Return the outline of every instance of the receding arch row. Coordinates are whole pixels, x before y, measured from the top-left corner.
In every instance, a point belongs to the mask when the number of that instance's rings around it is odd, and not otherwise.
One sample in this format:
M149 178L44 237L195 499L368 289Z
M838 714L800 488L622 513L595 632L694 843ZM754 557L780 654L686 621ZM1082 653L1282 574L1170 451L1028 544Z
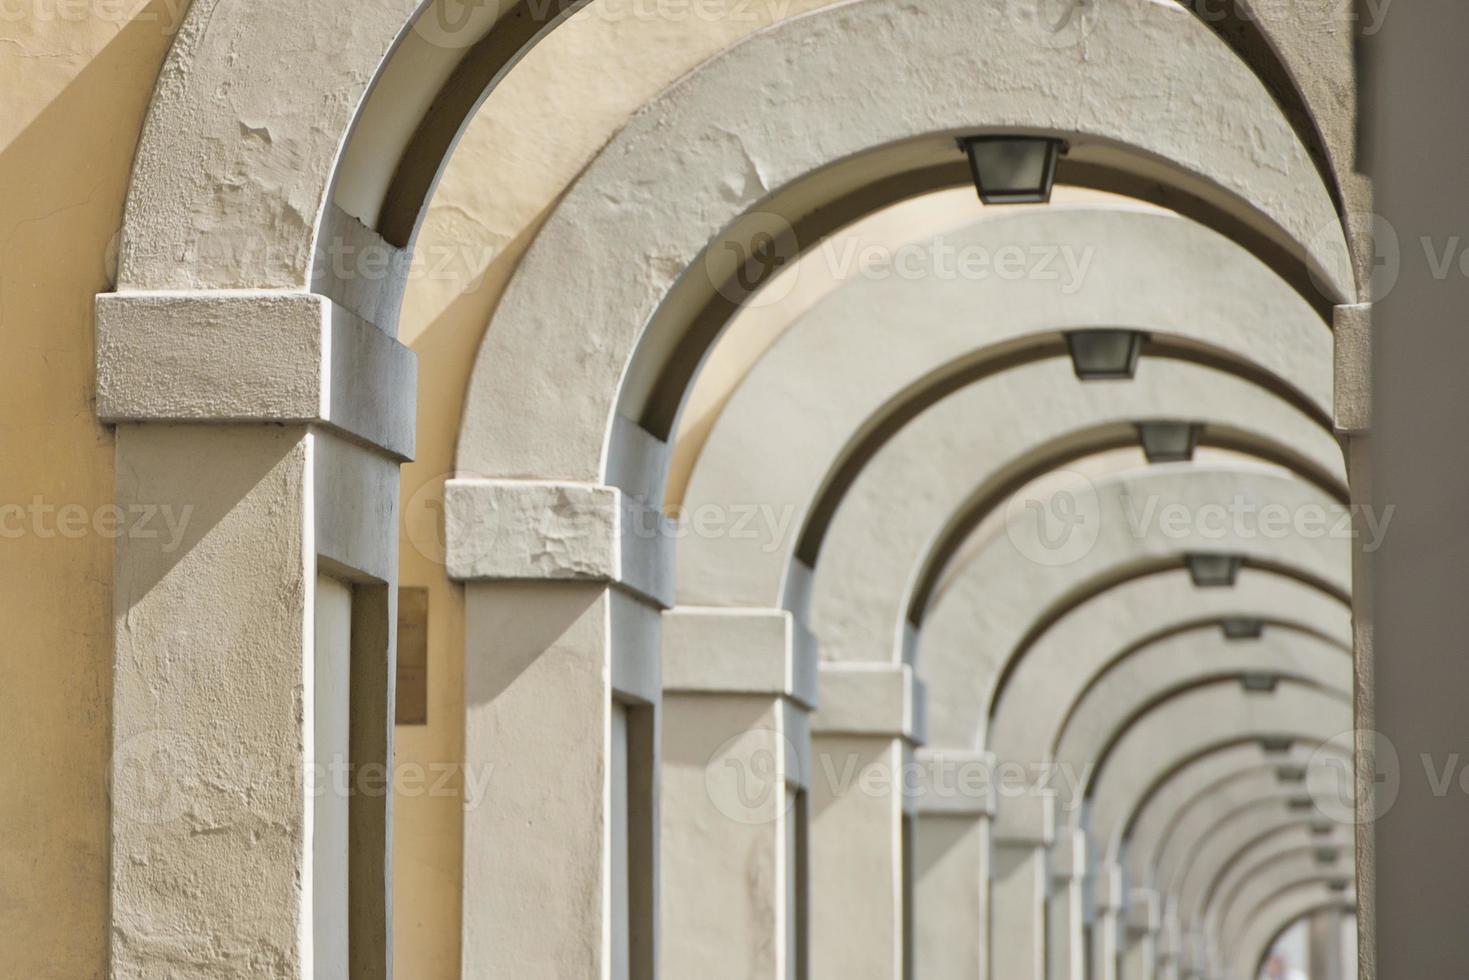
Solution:
M1036 361L1069 357L1063 334L1037 334L980 354L972 361L946 365L901 398L883 406L863 428L858 441L846 449L817 496L808 519L797 538L796 559L815 566L828 528L846 490L858 479L864 467L898 431L939 400L985 378ZM1333 431L1329 414L1305 397L1231 352L1212 350L1168 335L1154 333L1143 343L1141 357L1165 358L1214 368L1254 382L1308 416L1327 432ZM1226 425L1207 425L1199 444L1245 452L1291 468L1345 501L1347 491L1343 480L1287 445L1262 443L1245 432ZM948 537L965 534L981 521L990 508L979 502L956 519ZM1057 466L1096 449L1137 443L1118 440L1109 432L1090 447L1069 449L1057 454ZM1038 463L1011 476L1002 486L1018 487L1051 468ZM980 497L991 506L1006 495L998 488Z
M1348 759L1341 747L1330 741L1298 741L1283 751L1265 750L1257 741L1237 742L1206 752L1171 773L1136 804L1125 831L1121 857L1131 883L1156 891L1163 903L1163 924L1172 949L1188 951L1191 960L1205 957L1198 898L1202 886L1211 887L1229 869L1234 858L1260 843L1290 832L1338 846L1345 840L1341 826L1326 821L1324 837L1317 832L1323 819L1316 813L1304 814L1285 803L1294 797L1281 791L1277 771L1327 764L1331 758ZM1169 853L1191 857L1197 884L1183 887L1168 868L1176 862ZM1210 814L1210 821L1186 821L1190 814Z
M1350 588L1345 539L1290 537L1274 542L1247 533L1215 535L1191 526L1168 532L1155 524L1137 528L1125 519L1097 520L1095 537L1078 539L1078 551L1058 553L1062 561L1048 563L1039 510L1026 509L952 575L918 639L918 658L930 687L930 733L940 745L984 749L986 726L996 694L1037 637L1069 607L1135 578L1183 565L1186 554L1199 551L1232 551L1248 565L1278 569L1346 603ZM1126 498L1168 500L1197 513L1202 507L1238 496L1257 503L1274 502L1289 509L1327 505L1317 490L1293 479L1220 467L1191 467L1179 472L1160 466L1093 482L1097 513L1120 513Z
M1297 707L1308 702L1312 707L1299 717L1267 710L1285 703L1260 701L1250 703L1256 724L1240 726L1241 730L1217 732L1190 744L1180 746L1166 764L1139 778L1139 784L1131 794L1123 793L1093 803L1092 820L1093 835L1102 848L1100 859L1107 863L1121 863L1123 846L1135 830L1135 820L1156 801L1166 800L1173 785L1186 785L1195 772L1206 769L1217 758L1225 758L1237 749L1256 750L1264 737L1280 738L1309 747L1322 746L1343 731L1343 722L1350 724L1350 711L1344 714L1338 698L1302 688L1286 691Z
M1086 144L1091 111L1045 99L1034 105L1012 105L1029 87L981 92L970 73L953 76L952 63L990 50L1003 61L1020 61L1008 75L1013 81L1053 68L1054 52L1008 43L1003 16L983 19L973 6L947 0L894 20L890 4L869 0L811 14L743 42L690 76L633 120L588 168L545 224L508 287L477 359L460 446L460 470L494 478L537 473L548 478L599 481L606 475L613 412L644 421L682 335L750 251L723 246L756 230L739 218L755 208L788 224L922 156L923 146L951 156L951 134L1004 124L1045 132L1047 117L1061 114L1083 160L1090 145L1110 151L1124 142L1144 149L1154 161L1186 158L1237 204L1246 187L1274 213L1265 223L1290 230L1283 237L1299 244L1340 225L1317 175L1273 104L1251 123L1281 142L1278 159L1297 161L1280 169L1260 168L1258 153L1221 152L1216 119L1165 122L1133 113L1102 112L1096 126L1154 130ZM1095 42L1119 49L1102 71L1094 61L1066 63L1104 89L1126 74L1135 102L1138 80L1162 70L1157 52L1185 57L1161 36L1201 30L1188 14L1141 2L1126 32L1101 20ZM1220 59L1210 72L1192 65L1189 76L1223 74L1216 84L1258 110L1265 95L1254 77L1216 40L1191 47L1199 57ZM725 95L758 61L774 98L758 106ZM1317 248L1316 264L1336 283L1349 283L1339 234L1336 258ZM551 389L555 387L588 393L543 404L535 419L523 418L523 406ZM700 172L747 173L744 187L733 190L689 177ZM861 57L878 36L884 52L902 42L910 58ZM546 453L543 431L561 437L549 471L531 462ZM611 269L631 253L647 263L635 276ZM582 274L567 281L561 256L583 256ZM1193 111L1164 98L1156 108L1165 115ZM863 64L861 84L848 85L845 77L855 64ZM882 90L882 100L852 100L852 92ZM596 354L567 364L563 353L580 349ZM908 106L905 95L922 92L922 106ZM586 310L595 310L607 320L586 324ZM1130 70L1128 50L1137 50L1138 63ZM1337 301L1355 291L1344 284Z
M1048 759L1056 736L1081 698L1103 672L1133 651L1209 622L1239 616L1289 623L1291 628L1343 648L1350 641L1350 611L1334 597L1296 579L1258 569L1243 569L1232 590L1197 590L1184 569L1179 569L1136 579L1073 607L1039 638L1016 669L1009 690L995 701L989 747L999 760Z
M1220 640L1204 651L1213 661L1156 664L1160 659L1177 658L1183 652L1170 643L1142 653L1136 660L1115 670L1117 676L1096 678L1081 695L1056 736L1054 758L1063 765L1090 762L1095 778L1103 774L1115 747L1131 727L1175 699L1214 684L1242 685L1252 673L1267 674L1274 682L1298 683L1351 697L1351 661L1329 644L1317 644L1308 655L1288 656L1300 650L1265 650L1254 645L1234 645ZM1271 697L1273 692L1251 692L1259 697ZM1102 704L1110 697L1121 706Z
M1288 929L1314 913L1337 910L1353 916L1357 911L1355 890L1338 890L1329 883L1308 877L1285 887L1265 900L1252 914L1247 931L1240 938L1241 952L1224 980L1254 980L1273 946Z
M941 241L950 248L1037 243L1097 252L1091 273L1069 293L1050 281L862 280L837 290L798 319L744 377L710 431L681 503L755 501L798 508L795 526L805 528L798 540L708 539L686 542L679 550L680 599L694 603L779 605L788 554L803 558L818 535L824 545L843 519L842 506L870 469L902 452L893 442L915 438L919 425L956 397L970 398L975 418L995 419L999 430L979 452L1000 462L963 479L980 488L1014 474L1002 465L1012 457L1039 456L1047 438L1072 439L1071 430L1111 419L1119 425L1158 415L1188 416L1191 406L1224 443L1288 463L1339 491L1344 478L1339 444L1319 420L1331 403L1331 334L1256 260L1231 243L1177 216L1094 208L1054 208L983 219ZM1237 439L1235 431L1262 428L1245 420L1271 408L1245 388L1203 384L1210 372L1172 371L1196 361L1143 358L1136 385L1080 385L1059 358L1059 328L1122 325L1179 339L1179 347L1225 349L1241 375L1260 369L1283 379L1272 387L1306 394L1312 407L1288 406L1251 439ZM1013 439L998 418L1016 409L951 388L980 386L988 389L1024 400L1023 383L1048 400L1060 393L1078 406L1076 422L1050 421L1037 404ZM927 541L885 561L906 578ZM1027 371L1040 353L1058 361L1054 372ZM1148 288L1155 276L1189 284L1176 290ZM936 499L930 508L948 515L958 504ZM774 471L760 462L773 456L790 462ZM942 527L922 532L926 538L942 538ZM897 593L900 582L885 584L881 591Z

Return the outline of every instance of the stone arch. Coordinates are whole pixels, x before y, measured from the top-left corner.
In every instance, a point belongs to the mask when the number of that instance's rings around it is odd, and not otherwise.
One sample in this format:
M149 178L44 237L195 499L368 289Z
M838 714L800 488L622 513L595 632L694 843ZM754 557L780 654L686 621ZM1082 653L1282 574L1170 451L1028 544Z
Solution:
M1249 557L1245 561L1303 576L1304 580L1344 600L1350 589L1344 541L1295 537L1266 543L1256 535L1196 535L1197 528L1165 533L1155 524L1135 530L1123 507L1128 499L1169 501L1194 514L1234 499L1282 505L1289 511L1302 506L1334 507L1317 489L1290 478L1220 467L1195 467L1175 472L1162 468L1125 472L1083 487L1088 501L1096 500L1097 534L1079 539L1074 549L1053 559L1044 546L1033 510L1009 523L953 571L919 637L919 659L931 688L929 725L935 744L987 748L987 728L996 690L1049 624L1079 602L1146 575L1180 566L1189 551L1233 551Z
M1273 943L1292 925L1310 914L1331 909L1341 909L1349 913L1356 912L1355 892L1339 892L1319 881L1307 879L1296 883L1269 897L1252 914L1248 927L1240 939L1238 955L1233 959L1227 976L1228 980L1253 980Z
M1353 872L1354 844L1350 831L1333 824L1333 834L1324 836L1316 836L1309 825L1297 822L1277 829L1252 842L1235 855L1235 863L1222 875L1200 918L1205 927L1220 930L1227 915L1245 913L1248 909L1236 909L1237 900L1243 900L1251 880L1273 865L1288 859L1308 858L1319 868L1322 875L1337 880L1351 877ZM1330 852L1336 855L1334 862L1323 864L1317 852Z
M1220 946L1222 950L1243 950L1247 947L1243 940L1260 909L1281 892L1306 882L1330 883L1350 876L1350 861L1344 870L1341 866L1322 867L1318 864L1311 849L1307 849L1287 856L1281 861L1260 866L1255 872L1244 880L1238 892L1229 898L1228 903L1218 909Z
M1271 697L1246 696L1238 686L1214 686L1183 694L1132 727L1114 750L1111 763L1094 777L1089 814L1090 832L1110 864L1116 861L1128 814L1158 779L1208 752L1247 740L1254 733L1267 733L1320 743L1340 732L1350 720L1350 701L1332 693L1286 680Z
M658 437L666 436L682 390L710 338L683 338L684 326L733 301L719 293L732 269L721 267L722 242L754 230L738 218L755 207L794 226L803 245L821 238L802 222L818 203L830 205L902 172L930 169L953 157L952 133L1015 122L1040 132L1061 106L1048 97L1026 106L1005 107L1022 90L979 92L970 76L951 77L950 58L990 51L1003 60L1023 59L1009 75L1018 79L1052 61L1056 53L1008 44L1004 16L980 17L970 3L929 4L919 19L892 19L885 3L862 2L813 13L742 43L684 80L635 119L587 170L549 218L508 288L478 357L460 444L460 469L487 477L539 476L599 483L618 475L609 460L613 413L620 412ZM1246 179L1280 187L1279 198L1253 183L1250 196L1268 202L1285 242L1310 240L1320 227L1337 227L1329 200L1297 141L1271 105L1256 122L1284 142L1276 152L1302 164L1288 174L1259 167L1254 153L1230 161L1194 124L1151 117L1142 129L1167 131L1166 144L1148 148L1153 161L1191 159L1217 188L1243 187ZM1099 27L1096 43L1120 48L1096 85L1156 72L1158 51L1184 51L1152 34L1202 30L1176 11L1140 3L1126 30ZM1213 39L1187 48L1220 64L1190 66L1187 75L1225 76L1218 84L1259 108L1258 80ZM785 64L779 104L755 106L723 96L755 64ZM864 62L862 45L874 38L905 45L911 57L894 60L873 53L871 63L903 77L842 80L850 66ZM1073 161L1082 160L1089 125L1067 106L1060 126L1073 139ZM739 190L686 178L704 169L753 175ZM859 106L833 97L837 91L883 90L881 101ZM1157 136L1113 133L1104 158L1128 143L1147 147ZM1318 255L1315 263L1336 283L1346 283L1339 255ZM610 270L629 253L649 263L640 276ZM583 274L567 282L561 258L572 253L585 259ZM586 334L585 310L609 317L594 336ZM823 111L800 119L803 139L786 139L798 115L818 104ZM1104 129L1139 117L1108 112ZM580 350L597 353L568 365L563 352ZM1137 50L1140 61L1130 70L1120 51ZM1187 152L1180 146L1196 137L1210 146ZM544 434L553 432L559 442L550 460ZM1156 107L1166 114L1184 109L1175 99ZM904 97L921 93L922 107L906 106ZM540 407L532 421L519 407L532 403ZM585 393L581 398L553 397L567 390ZM827 206L824 215L844 213L847 207ZM851 115L830 109L853 104Z
M848 494L893 440L963 386L1007 386L1019 399L1024 390L1007 376L1038 359L1065 361L1058 331L1089 326L1130 326L1186 345L1205 345L1247 376L1257 371L1302 400L1301 414L1329 415L1331 337L1315 315L1258 260L1228 240L1179 217L1119 209L1057 207L991 217L924 243L927 248L1050 248L1094 256L1083 279L1068 294L1052 281L951 278L861 280L838 289L794 323L742 381L709 434L682 501L690 509L708 501L759 500L798 508L783 540L689 538L679 549L680 594L695 603L740 601L777 606L791 555L813 566L823 535L812 524L831 525ZM1067 367L1056 379L1104 420L1102 405L1111 398L1147 401L1159 369L1175 362L1148 357L1135 386L1086 386L1074 382ZM1343 479L1328 434L1294 422L1279 442L1302 454L1301 464L1329 479ZM1006 472L1012 458L1038 449L983 448L995 472ZM1048 428L1034 433L996 426L995 440L1011 435L1029 447L1043 446ZM905 554L871 564L907 578L918 559ZM1147 287L1156 278L1190 284L1178 292ZM780 469L759 465L772 456L787 461ZM900 579L871 593L897 593ZM953 506L940 502L934 508L946 516ZM983 406L987 419L1001 407ZM937 527L924 536L943 538Z
M1138 650L1094 680L1082 694L1055 737L1054 758L1058 764L1083 773L1091 762L1104 766L1110 752L1131 725L1142 723L1149 712L1164 709L1171 698L1215 684L1239 683L1244 675L1255 672L1313 685L1351 697L1352 659L1334 644L1305 637L1291 637L1278 642L1230 643L1210 627L1208 638L1201 637L1197 631L1180 634ZM1086 790L1084 778L1073 785L1080 791Z
M1329 638L1345 650L1350 650L1350 612L1339 600L1293 578L1260 569L1242 569L1234 589L1213 591L1194 588L1185 570L1181 569L1125 583L1071 609L1039 637L1015 669L1006 688L997 697L991 729L990 748L998 759L1045 759L1065 718L1092 678L1120 653L1133 650L1150 638L1177 635L1176 631L1233 615L1300 629Z

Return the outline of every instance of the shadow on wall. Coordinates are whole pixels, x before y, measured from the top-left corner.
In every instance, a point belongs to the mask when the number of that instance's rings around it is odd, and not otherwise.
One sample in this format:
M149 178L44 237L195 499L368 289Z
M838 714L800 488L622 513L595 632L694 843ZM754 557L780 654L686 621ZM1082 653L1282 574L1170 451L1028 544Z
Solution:
M0 22L0 87L5 105L0 131L0 331L6 349L0 429L0 505L7 505L0 584L7 640L0 694L0 732L8 748L0 771L11 806L0 808L0 956L8 975L39 977L103 977L107 970L112 581L113 436L94 421L92 295L110 288L111 263L138 134L183 3L149 2L125 24L85 5L40 5L53 16ZM55 523L64 508L87 517L65 530Z

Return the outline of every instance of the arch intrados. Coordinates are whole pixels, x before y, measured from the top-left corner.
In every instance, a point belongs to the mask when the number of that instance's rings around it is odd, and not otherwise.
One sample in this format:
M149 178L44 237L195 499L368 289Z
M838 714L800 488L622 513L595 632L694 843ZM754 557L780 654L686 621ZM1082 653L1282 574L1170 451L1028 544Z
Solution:
M1240 954L1244 959L1240 960L1226 980L1253 980L1258 976L1271 949L1288 930L1306 918L1320 912L1338 909L1347 914L1355 914L1357 910L1354 895L1334 892L1320 881L1304 881L1268 898L1252 911L1241 942L1243 948Z
M1310 819L1299 819L1273 824L1243 844L1222 863L1199 891L1193 913L1200 916L1211 904L1230 874L1254 866L1246 864L1255 854L1273 846L1271 853L1303 850L1313 843L1322 848L1331 848L1349 853L1354 844L1350 836L1343 836L1339 831L1347 832L1351 829L1331 823L1329 833L1318 837L1313 830L1315 822Z
M1030 508L1007 523L1005 533L986 540L949 577L917 640L916 662L923 667L930 694L929 711L930 736L937 743L985 749L994 693L1039 637L1071 607L1124 583L1184 565L1188 554L1199 550L1232 552L1243 559L1244 566L1272 570L1305 582L1349 604L1350 586L1345 541L1294 536L1264 542L1258 534L1199 534L1185 527L1182 535L1122 519L1123 493L1139 499L1156 498L1196 510L1241 496L1260 505L1322 505L1318 490L1294 478L1233 468L1195 465L1186 470L1158 467L1126 471L1092 482L1099 514L1116 513L1118 517L1097 522L1097 536L1079 557L1053 564L1027 559L1020 544L1036 536L1036 515Z
M1251 700L1241 691L1199 691L1174 699L1167 717L1162 711L1155 716L1159 725L1174 723L1167 747L1148 743L1145 726L1133 726L1111 755L1129 761L1133 744L1141 747L1138 751L1156 750L1171 753L1167 759L1155 765L1150 759L1145 769L1130 765L1114 766L1093 778L1090 813L1092 830L1109 861L1116 862L1126 819L1155 788L1196 759L1225 748L1266 736L1281 736L1319 744L1334 736L1350 719L1350 700L1285 680L1271 697ZM1138 791L1125 786L1124 780L1109 778L1113 769L1130 774L1144 785Z
M1235 771L1204 789L1173 812L1163 833L1159 834L1153 847L1151 864L1163 869L1164 859L1175 852L1192 856L1194 844L1182 839L1186 822L1195 812L1214 812L1214 822L1207 824L1207 831L1197 835L1197 840L1206 840L1226 823L1253 809L1268 809L1299 794L1281 788L1276 772L1283 766L1307 767L1312 761L1328 755L1349 759L1350 755L1329 741L1312 749L1308 756L1284 755L1280 758L1266 757L1266 761ZM1243 787L1245 794L1255 791L1255 798L1239 803L1233 802L1233 794ZM1182 875L1169 877L1168 885L1182 884ZM1173 862L1168 862L1168 871L1174 871ZM1287 808L1279 807L1280 812L1285 813Z
M1196 839L1202 844L1191 849L1177 835L1159 855L1159 868L1166 876L1165 885L1179 895L1199 895L1203 884L1199 879L1200 874L1211 880L1216 874L1211 869L1218 865L1204 862L1206 857L1213 859L1221 856L1208 853L1211 844L1227 841L1226 835L1245 824L1258 820L1268 821L1282 825L1296 821L1315 822L1321 818L1314 808L1303 814L1292 810L1292 804L1308 794L1304 787L1272 786L1267 784L1243 800L1215 800L1221 811L1210 815Z
M1009 656L996 680L988 714L993 715L998 696L1007 685L1012 674L1037 639L1074 608L1104 595L1108 591L1145 577L1174 571L1185 566L1186 551L1180 550L1176 554L1146 559L1138 559L1112 566L1086 582L1072 589L1056 600L1036 619ZM1330 596L1347 607L1351 598L1340 587L1303 567L1256 557L1247 557L1241 568L1271 572L1292 579Z
M1088 441L1056 446L1053 453L1014 461L1001 478L976 489L975 493L953 516L927 551L924 562L917 571L906 607L908 622L921 627L923 612L930 607L944 575L967 539L988 517L1001 509L1015 494L1040 477L1089 456L1110 449L1136 445L1136 433L1127 427L1099 427L1085 434ZM1199 437L1199 446L1235 452L1286 468L1344 505L1350 499L1345 484L1290 447L1241 428L1211 424L1205 426Z
M1279 864L1265 865L1246 881L1230 906L1216 910L1217 930L1222 949L1236 949L1243 945L1241 941L1251 930L1251 926L1262 908L1278 896L1303 884L1312 883L1327 887L1332 882L1351 877L1333 869L1317 865L1308 854L1291 857Z
M1138 442L1130 423L1163 417L1194 417L1206 424L1205 448L1223 448L1276 462L1341 498L1346 480L1340 444L1326 418L1331 399L1330 336L1265 267L1231 242L1176 216L1093 204L1017 210L967 223L916 243L958 249L1032 245L1096 250L1096 260L1074 294L1048 281L890 276L848 282L800 314L741 376L709 424L678 503L684 507L756 500L790 508L796 523L774 540L688 538L679 545L679 599L696 603L781 605L789 580L815 568L818 549L841 531L842 509L862 487L873 497L872 473L933 435L934 417L954 414L956 398L971 400L984 414L1018 415L1012 404L1042 382L1061 387L1035 438L997 421L980 465L963 478L983 500L993 472L1014 478L1009 466L1046 465L1036 448L1055 435L1058 452L1081 453L1063 420L1068 408L1117 427L1099 435L1104 445ZM1094 326L1124 326L1153 333L1155 340L1129 385L1077 381L1060 332ZM920 522L924 536L934 535L969 488L947 488ZM928 543L907 542L881 589L895 596ZM1199 275L1199 288L1149 288L1158 274L1171 282ZM1012 390L1003 403L969 392L983 385L986 391ZM883 635L901 632L902 610L894 610ZM786 469L766 466L771 457L792 460ZM1203 391L1181 379L1195 377L1211 385Z
M1240 877L1230 883L1224 891L1211 897L1205 904L1204 921L1221 925L1233 914L1235 906L1244 891L1256 877L1278 863L1306 858L1315 861L1315 852L1326 847L1338 855L1335 863L1323 865L1317 862L1323 879L1338 880L1351 875L1342 869L1350 869L1354 860L1354 848L1350 842L1332 841L1318 846L1296 843L1291 846L1266 851L1253 857L1253 862L1240 872ZM1247 855L1241 860L1252 860Z
M1292 811L1287 802L1291 798L1276 787L1265 787L1252 805L1241 804L1231 807L1225 816L1203 828L1197 828L1194 836L1178 843L1187 864L1174 860L1168 885L1176 896L1181 910L1197 922L1204 922L1205 912L1221 884L1250 849L1289 832L1299 837L1310 836L1320 819L1316 814ZM1342 831L1350 838L1350 829L1333 824L1329 835L1317 839L1321 845L1339 850L1344 843L1350 845L1352 841L1343 838Z
M1117 655L1174 634L1177 630L1207 625L1229 616L1242 616L1289 626L1350 650L1350 610L1336 598L1300 582L1256 569L1243 570L1234 588L1220 591L1200 590L1193 585L1186 570L1180 567L1170 572L1134 581L1074 607L1033 644L995 701L991 715L989 748L1000 760L1036 758L1079 695L1081 685ZM1249 761L1258 762L1261 752L1255 751Z
M1108 773L1108 767L1118 747L1130 733L1151 715L1162 712L1191 695L1207 693L1213 690L1239 690L1244 697L1271 698L1273 694L1253 694L1244 691L1241 672L1220 671L1200 675L1156 693L1134 708L1115 727L1111 735L1095 753L1090 771L1081 768L1076 787L1089 799L1094 789ZM1345 706L1351 703L1350 683L1345 686L1332 685L1303 671L1291 670L1278 673L1279 685L1298 685L1325 695L1337 697Z
M1132 815L1122 838L1128 868L1136 879L1155 884L1162 890L1171 890L1175 879L1162 880L1163 859L1174 849L1175 840L1181 839L1181 820L1198 805L1219 805L1219 797L1239 785L1255 786L1265 782L1258 788L1275 800L1278 786L1270 782L1281 765L1302 765L1310 763L1310 754L1348 755L1330 742L1326 742L1308 751L1295 751L1275 757L1263 754L1244 760L1236 767L1204 786L1189 793L1183 804L1155 814L1149 814L1155 804L1166 805L1167 790L1188 788L1192 775L1203 771L1197 761L1184 768L1152 796ZM1311 817L1300 817L1282 809L1272 831L1289 826L1304 826L1317 822ZM1162 829L1151 829L1143 836L1144 820L1163 824ZM1233 749L1212 753L1212 760L1223 758ZM1206 837L1201 834L1194 842L1181 845L1186 849Z
M816 496L797 540L796 558L814 567L830 524L845 495L874 456L905 426L946 396L992 376L1035 361L1069 357L1061 332L1020 337L979 351L961 361L944 365L882 405L845 446ZM1300 411L1327 432L1335 431L1328 413L1304 393L1235 352L1179 336L1153 332L1143 346L1141 357L1169 359L1209 367L1254 383ZM1224 426L1208 426L1200 445L1237 450L1287 467L1344 502L1347 496L1345 483L1287 445L1252 437L1248 432ZM998 488L978 492L972 509L957 517L945 538L964 537L1005 494ZM1023 487L1022 473L1032 478L1046 471L1038 465L1018 472L1000 486ZM928 562L933 571L923 579L931 586L944 564L936 558ZM915 604L923 596L915 592Z

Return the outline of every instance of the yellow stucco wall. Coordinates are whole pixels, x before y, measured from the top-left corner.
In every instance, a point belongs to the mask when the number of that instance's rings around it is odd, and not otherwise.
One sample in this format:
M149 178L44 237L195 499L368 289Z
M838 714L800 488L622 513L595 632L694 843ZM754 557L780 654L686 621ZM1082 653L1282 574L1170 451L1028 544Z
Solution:
M0 539L0 741L0 965L4 976L74 980L106 976L111 663L112 437L93 418L92 295L109 288L110 264L136 141L153 85L182 9L178 2L82 4L36 0L0 6L0 347Z

